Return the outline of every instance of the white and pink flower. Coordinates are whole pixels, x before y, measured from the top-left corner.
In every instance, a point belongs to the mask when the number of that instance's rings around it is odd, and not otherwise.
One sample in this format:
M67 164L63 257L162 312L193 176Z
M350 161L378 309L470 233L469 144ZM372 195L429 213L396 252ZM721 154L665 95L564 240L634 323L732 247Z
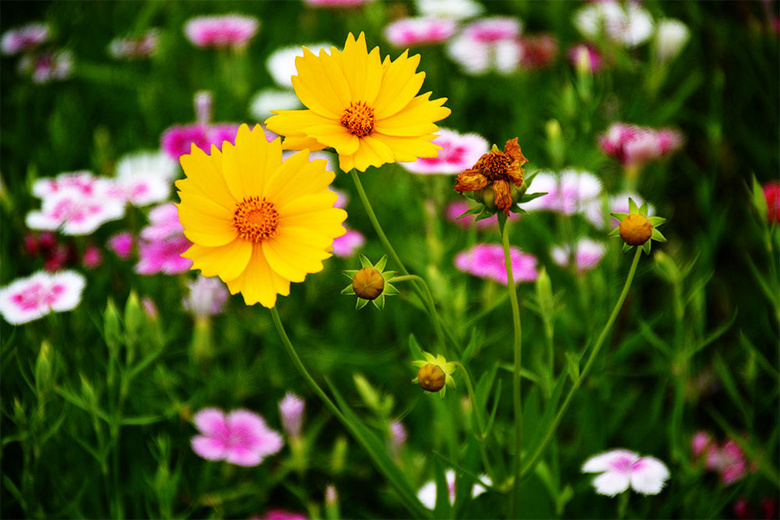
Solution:
M471 248L456 255L454 261L455 267L462 271L481 278L493 280L504 285L508 285L508 276L504 259L503 248L501 244L477 244ZM510 259L515 283L535 281L538 276L537 260L534 256L525 253L515 246L510 246Z
M228 290L224 283L217 277L210 278L199 276L194 280L188 283L187 286L189 292L182 302L184 309L191 313L195 318L204 318L216 315L221 314L230 295Z
M478 2L474 0L415 0L417 10L422 16L429 17L447 18L455 20L461 20L478 16L484 12L484 7Z
M395 47L404 48L417 46L443 44L453 36L457 28L457 22L451 19L432 17L414 17L397 20L386 27L384 31L385 38Z
M375 0L303 0L308 6L318 8L326 8L345 9L358 7Z
M288 437L293 438L298 438L301 434L303 422L303 417L305 409L305 401L293 392L287 392L284 398L280 401L278 405L283 428Z
M185 25L184 31L187 38L192 44L200 48L215 47L231 47L236 48L245 47L258 31L260 22L255 17L236 14L220 16L208 16L192 18Z
M436 481L429 481L421 487L417 494L418 498L423 505L432 511L435 507L437 495ZM448 497L451 505L454 504L456 496L456 476L454 470L448 469L445 474L448 490ZM472 499L486 492L485 487L477 481L472 488ZM489 485L492 485L492 480L485 475L480 475L480 479Z
M202 458L213 461L224 460L229 463L246 467L257 466L268 456L279 452L283 445L282 435L269 428L261 416L249 410L235 410L227 414L217 408L206 408L194 415L194 423L200 434L191 439L191 445L194 452Z
M109 45L109 54L116 59L134 60L147 58L155 54L159 44L159 39L160 31L157 29L150 29L138 37L129 36L113 39Z
M630 487L636 492L646 495L654 495L660 493L671 474L665 464L656 458L649 456L641 457L635 453L621 448L590 457L581 468L583 473L601 473L592 481L597 493L602 495L613 496L625 492Z
M13 55L28 51L35 48L48 41L50 34L49 27L43 23L33 23L5 32L0 41L0 48L5 55Z
M50 313L70 311L79 305L86 282L85 277L75 271L66 270L55 273L38 272L28 277L19 279L0 289L0 313L8 323L15 325L26 323L40 318Z
M546 194L523 204L523 208L528 211L543 210L557 212L569 215L582 211L592 201L600 195L602 187L598 178L590 172L572 169L562 170L559 175L549 172L543 172L534 177L532 185L533 192L546 192Z
M443 128L439 128L439 135L432 142L442 147L435 158L420 158L415 161L399 164L410 172L418 174L458 174L474 165L481 156L489 151L489 145L486 139L476 133L461 134L456 131Z
M575 244L573 256L570 246L566 245L554 247L551 251L551 256L554 262L563 267L567 267L570 263L572 256L578 272L580 273L594 269L599 263L606 252L606 247L603 243L586 238L582 238Z
M681 147L684 142L684 136L677 131L669 128L656 129L625 123L613 123L604 134L599 135L599 145L604 153L626 165L640 166L669 154Z
M108 240L106 246L121 259L126 260L131 256L135 244L135 240L132 233L125 231L112 235Z
M291 77L297 74L297 68L295 62L297 57L303 57L303 46L316 55L317 55L323 50L329 53L333 44L320 42L312 44L298 45L280 48L274 51L268 58L266 62L267 69L275 82L281 87L288 89L293 89Z
M19 72L26 75L29 75L34 83L41 84L56 80L64 80L69 78L72 74L74 63L74 58L72 53L67 50L56 50L24 55L19 62L18 67Z
M110 197L106 194L101 195L86 195L78 189L65 189L44 198L41 209L32 211L26 215L26 224L30 229L45 230L57 230L66 235L87 235L92 233L99 227L109 221L122 218L125 213L125 205Z
M630 48L635 47L647 41L652 35L654 31L654 22L649 12L636 2L620 2L613 0L598 2L593 2L581 8L575 15L574 24L579 31L589 39L594 40L602 36L615 43Z
M110 179L96 176L88 171L63 172L53 178L41 178L36 180L32 186L32 192L34 196L43 199L56 194L66 191L74 191L85 196L104 196L111 185Z
M476 21L466 26L460 34L451 40L447 47L447 53L454 61L458 63L465 73L471 75L482 75L493 71L503 74L509 74L519 69L523 54L523 46L519 38L522 28L520 21L514 18L504 17L492 17Z

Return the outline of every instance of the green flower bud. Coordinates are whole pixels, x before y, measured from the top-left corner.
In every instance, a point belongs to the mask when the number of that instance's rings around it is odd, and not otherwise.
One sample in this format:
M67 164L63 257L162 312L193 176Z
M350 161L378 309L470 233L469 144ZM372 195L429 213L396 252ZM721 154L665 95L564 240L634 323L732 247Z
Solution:
M380 272L372 268L363 268L354 275L352 287L357 296L366 300L373 300L380 296L384 290L385 282L384 278Z

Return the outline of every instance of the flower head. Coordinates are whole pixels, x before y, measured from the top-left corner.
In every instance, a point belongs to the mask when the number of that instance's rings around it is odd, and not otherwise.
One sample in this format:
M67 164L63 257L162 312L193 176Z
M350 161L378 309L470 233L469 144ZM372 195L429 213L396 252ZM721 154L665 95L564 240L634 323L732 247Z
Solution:
M382 63L378 47L368 52L363 32L356 40L350 32L343 51L332 48L329 55L322 49L318 57L304 47L304 56L296 59L297 76L292 77L293 88L307 110L279 111L266 121L267 128L286 137L283 148L295 150L307 148L315 151L332 146L339 155L340 168L345 171L356 169L364 171L370 166L378 167L386 163L415 161L418 157L435 157L439 147L432 142L438 129L434 123L448 116L451 110L442 106L446 98L430 100L430 93L418 96L425 74L415 72L420 60L419 55L410 58L407 51L392 62L388 57Z
M110 237L106 244L109 249L121 259L126 260L130 257L134 246L134 238L131 232L120 232Z
M720 476L720 480L723 485L729 485L741 479L754 468L750 467L743 451L733 439L728 439L721 444L712 441L706 448L706 469L713 471L718 472Z
M183 308L188 311L198 318L207 317L222 313L229 296L228 290L220 280L216 278L207 278L200 276L194 281L189 282L187 286L190 293L182 300Z
M601 198L595 198L586 204L584 210L584 216L595 226L601 229L610 228L614 225L618 225L619 221L616 218L607 216L610 212L625 213L629 212L629 199L633 199L638 205L647 204L649 217L655 215L655 207L638 194L634 192L624 192L609 197L607 201L602 201Z
M558 54L559 45L557 39L550 34L543 33L534 35L524 35L519 40L522 47L522 54L519 62L525 67L531 69L540 69L551 65L555 60Z
M690 37L690 31L686 25L679 20L673 19L664 19L658 24L655 36L654 43L656 54L656 58L662 63L668 62L676 57L682 50L687 43Z
M768 223L780 223L780 182L773 181L763 185L763 191L767 206L768 211L767 216Z
M518 19L506 17L490 17L475 21L466 26L460 34L450 41L447 47L447 55L459 64L464 73L471 75L482 75L494 71L503 74L508 74L516 71L521 63L524 49L519 37L523 26Z
M83 290L86 282L84 276L74 271L66 270L55 273L38 272L28 277L19 279L0 289L0 313L8 323L16 325L35 320L53 312L62 312L72 310L80 303Z
M460 20L480 15L484 12L484 7L478 2L474 0L415 0L416 8L423 16L430 17L449 18L455 20Z
M653 33L654 27L652 16L642 6L635 2L628 2L624 4L615 0L590 3L579 10L575 15L574 24L584 36L595 39L603 35L609 40L626 47L633 48L647 41Z
M539 197L525 203L523 207L528 211L537 210L545 210L557 212L569 215L582 211L586 205L600 195L602 186L598 178L590 172L572 169L562 170L559 174L543 172L534 177L534 189L546 193Z
M426 392L437 392L441 391L441 399L445 396L447 387L455 389L455 381L451 374L453 374L457 368L456 363L447 362L445 358L439 353L437 357L423 351L422 353L424 360L413 361L411 364L418 368L417 376L411 382L419 385Z
M259 21L255 17L232 14L221 16L207 16L190 19L185 26L185 34L192 44L198 47L231 47L238 48L246 46L259 30Z
M599 135L599 144L604 153L625 165L640 166L669 154L679 148L685 142L681 133L668 128L657 129L624 123L613 123L604 134Z
M261 416L249 410L235 410L227 414L217 408L206 408L195 414L193 421L200 434L191 439L191 446L196 454L208 460L224 460L229 463L242 466L257 466L268 456L276 453L282 448L283 440L280 434L268 427Z
M222 153L214 146L209 156L193 145L190 155L182 156L181 162L187 178L176 182L181 200L177 207L184 234L194 244L182 256L193 261L192 269L200 269L205 277L219 276L228 286L232 295L241 292L248 306L258 302L269 309L275 305L277 294L289 295L290 282L302 282L307 274L321 271L335 238L346 233L342 225L347 212L333 207L338 195L327 189L335 175L325 170L325 160L309 161L309 150L304 150L282 162L282 147L279 139L269 143L260 124L252 130L242 124L234 145L224 144Z
M461 134L453 130L439 128L439 135L432 142L441 147L436 157L420 158L413 162L402 163L403 167L410 172L418 174L457 174L465 170L475 163L482 155L488 152L489 148L488 141L476 133Z
M627 450L617 449L588 458L581 469L583 473L601 473L592 481L597 493L609 496L614 496L625 491L630 487L639 493L646 495L654 495L660 493L670 475L669 471L665 464L656 458L649 456L641 457L637 454Z
M491 151L482 155L472 168L467 169L458 175L454 189L460 193L473 192L483 199L485 206L490 210L492 205L508 216L513 205L519 201L524 180L524 169L521 167L529 161L524 157L518 142L518 137L507 141L503 153L494 145ZM511 186L517 188L513 196Z
M503 248L500 244L477 244L468 250L458 253L454 260L455 266L460 270L481 278L491 279L504 285L508 285L508 276L505 263ZM516 283L534 281L539 276L536 268L537 260L534 256L524 253L518 247L510 246L510 253L513 275Z
M69 78L73 72L74 58L72 53L68 50L56 50L24 55L19 62L18 68L20 72L31 76L33 82L40 84L47 83L54 80L63 80Z
M305 408L305 401L295 394L291 392L287 392L284 397L279 403L279 410L283 427L287 435L292 438L296 438L300 436Z
M49 28L45 23L32 23L16 29L10 30L3 34L0 43L0 48L5 55L12 55L31 50L48 41L50 33Z
M109 182L97 182L86 189L74 187L57 187L51 192L43 197L41 209L30 212L26 217L26 224L30 229L49 230L57 230L66 235L89 235L106 222L122 218L125 213L125 205L123 200L119 201L111 196L110 192L113 185ZM50 182L50 179L42 179L36 183L33 188L35 194L37 186L46 186L40 181ZM43 189L39 188L36 192L41 193Z
M361 247L365 244L365 237L358 231L346 228L346 233L342 236L335 239L333 243L333 254L338 257L343 258L347 258L351 256Z
M620 221L620 225L608 235L611 237L620 236L624 241L623 252L630 250L634 246L642 246L646 254L649 254L651 249L651 239L665 243L666 239L656 228L664 223L665 219L661 217L648 217L648 207L645 202L640 208L636 204L633 199L629 199L629 213L611 213L611 215Z
M437 494L436 481L429 481L421 487L417 494L418 499L422 502L425 507L432 510L435 508ZM448 489L448 497L451 505L454 505L456 497L456 476L454 470L448 469L445 473L445 477ZM486 492L485 487L477 481L472 488L472 499ZM493 485L491 479L485 475L480 475L480 479L489 485Z
M574 262L579 273L593 269L599 264L606 251L605 244L586 238L578 240L574 248ZM570 261L571 249L568 245L556 247L551 250L551 256L555 263L563 267L569 266Z
M351 279L352 283L342 290L341 294L348 295L357 295L356 310L362 309L370 300L378 310L383 310L386 296L398 295L398 291L391 283L397 272L384 270L387 263L387 255L383 256L376 264L372 264L368 258L361 254L360 259L362 267L360 270L348 270L342 271L344 275Z
M114 59L134 60L147 58L155 54L159 44L159 37L160 33L158 29L151 29L137 37L129 36L113 39L109 45L109 52Z
M455 21L450 19L434 17L417 17L397 20L386 27L384 33L387 40L394 46L403 48L415 46L440 44L445 42L454 35L457 25Z
M584 69L587 72L593 74L601 70L604 65L605 60L601 53L592 45L585 43L580 43L571 47L568 52L568 57L572 65L578 70Z

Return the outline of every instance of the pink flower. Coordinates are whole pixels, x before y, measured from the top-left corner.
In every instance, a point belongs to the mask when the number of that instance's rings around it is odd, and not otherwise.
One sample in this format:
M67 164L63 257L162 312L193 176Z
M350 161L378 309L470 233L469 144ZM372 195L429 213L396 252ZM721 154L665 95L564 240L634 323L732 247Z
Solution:
M722 484L727 485L731 484L743 478L753 468L749 468L744 453L737 443L731 439L729 439L720 446L716 443L711 444L708 448L706 456L706 466L708 470L715 471L719 473Z
M422 45L432 45L444 43L453 36L458 24L453 20L449 19L430 17L417 17L400 19L387 26L384 31L385 37L393 46L404 48Z
M159 44L159 29L151 29L138 37L129 36L121 38L116 38L111 41L109 45L109 52L111 56L117 59L135 60L147 58L153 55L156 51Z
M330 186L328 189L333 192L337 194L337 200L334 207L341 209L345 209L349 201L349 195L343 191ZM330 171L334 171L329 168L326 168Z
M141 239L148 241L157 241L182 236L184 230L178 218L178 212L175 203L166 203L157 206L149 212L149 220L150 224L141 230Z
M192 265L192 261L180 256L193 245L186 237L182 236L156 241L141 241L139 244L139 261L134 268L135 272L144 275L150 275L159 273L170 274L177 274L188 271Z
M33 23L16 29L10 30L3 34L0 44L0 48L3 54L12 55L31 50L48 41L49 37L49 28L46 24L40 23Z
M141 303L145 313L151 319L156 319L159 315L157 307L154 301L148 296L144 296L141 300Z
M610 197L606 202L607 213L604 212L604 202L599 198L594 199L587 203L584 212L586 218L598 228L608 228L615 227L620 221L607 215L616 212L625 213L629 212L629 198L633 199L640 207L647 200L633 192L625 192ZM648 216L653 216L655 213L655 207L650 203L648 203Z
M348 8L357 7L370 2L374 0L303 0L308 6L318 8Z
M472 214L457 218L472 207L466 200L460 199L449 204L444 212L447 220L465 229L467 229L474 225L480 230L498 227L498 220L496 215L486 219L475 221L477 215ZM511 213L508 219L510 221L516 221L520 219L520 214L516 213Z
M302 426L303 416L305 409L305 401L295 394L291 392L287 392L284 397L279 403L279 411L283 427L287 435L292 438L296 438L300 437Z
M390 423L391 445L392 449L394 453L397 453L406 442L408 435L406 429L402 423L398 420L394 420Z
M537 175L533 180L532 187L532 192L545 192L547 194L523 204L523 208L528 211L543 210L558 212L569 215L582 211L588 203L600 195L601 191L601 183L597 177L589 172L571 169L562 171L559 175L543 172Z
M65 235L89 235L106 222L122 218L125 213L125 205L109 197L107 193L92 195L86 195L78 189L65 189L44 198L41 209L33 211L27 214L26 219L27 226L32 229L49 230L58 230Z
M663 462L651 456L641 457L635 453L621 448L590 457L583 465L582 472L587 473L601 473L592 481L597 493L602 495L613 496L624 492L630 487L639 493L646 495L654 495L660 493L670 475L669 470Z
M104 195L111 185L110 179L94 176L90 171L77 171L75 172L65 172L58 175L54 178L41 178L35 181L32 186L32 192L34 196L42 199L60 192L70 190L86 196L100 196Z
M420 158L413 162L400 163L402 167L413 173L420 174L457 174L471 167L481 156L489 151L488 141L475 133L461 134L456 131L443 128L439 128L439 135L432 142L442 147L435 158Z
M646 163L667 155L682 146L684 140L682 134L674 130L666 128L657 130L647 127L623 123L613 123L604 134L599 135L599 145L604 153L626 165L642 166Z
M332 251L335 256L342 258L347 258L351 256L361 247L365 244L365 237L360 232L347 228L346 234L333 240Z
M478 277L494 280L504 285L508 285L508 277L505 265L503 249L500 244L477 244L470 249L457 254L454 261L455 266L460 270ZM510 246L510 260L512 265L513 275L516 283L533 281L539 276L536 269L537 259L531 255L524 253L517 247Z
M190 125L174 125L165 130L161 138L161 147L170 157L177 160L182 155L190 153L192 144L209 154L211 146L216 146L221 150L223 143L227 141L234 145L239 125L230 123L215 124L209 126L195 123Z
M83 290L86 282L84 276L74 271L66 270L55 273L38 272L26 278L19 279L0 289L0 313L9 324L17 325L33 321L53 312L62 312L72 310L80 303Z
M764 185L763 189L768 209L767 219L769 223L780 223L780 182L773 181Z
M209 47L232 47L236 48L245 46L255 35L259 28L259 21L255 17L232 14L221 16L208 16L192 18L185 25L185 34L192 44L202 48Z
M574 24L583 35L591 39L595 39L604 36L609 40L630 48L636 47L649 39L654 31L654 23L651 15L637 2L619 2L615 0L591 3L583 7L575 13Z
M257 520L308 520L308 517L305 515L300 513L292 512L280 509L276 509L272 510L269 510L262 518Z
M698 457L707 451L710 446L712 442L712 436L707 432L703 431L699 431L694 434L691 440L691 450L694 457Z
M571 47L568 52L568 56L572 66L579 70L579 67L583 67L592 74L594 74L602 69L605 63L602 54L591 45L586 43L581 43Z
M575 246L574 260L579 273L594 269L600 262L606 251L606 247L602 242L598 242L587 238L583 238L578 241ZM551 256L555 263L563 267L569 266L571 252L571 248L567 245L556 247L551 250Z
M435 481L429 481L421 487L417 494L418 498L423 505L429 509L433 510L435 508L437 493L436 485ZM445 476L448 487L448 497L451 505L455 503L456 487L456 476L454 470L449 469L445 472ZM479 483L475 483L472 489L472 499L486 492L486 488ZM480 479L491 485L492 483L491 478L481 474Z
M30 75L34 83L42 84L55 80L63 80L69 78L72 73L74 57L72 53L67 50L58 50L24 55L19 62L18 68L21 73Z
M538 69L547 67L553 64L558 54L558 42L556 38L549 34L532 35L522 36L519 40L522 47L522 54L520 62L523 67L534 69Z
M504 74L509 74L517 70L521 62L523 51L522 45L518 38L521 30L521 25L518 19L503 17L492 17L473 22L464 28L460 35L451 40L447 48L448 55L457 62L465 73L471 75L481 75L494 71Z
M199 275L196 280L188 283L188 287L189 293L182 301L184 309L190 312L197 318L208 317L222 313L225 305L229 297L229 292L225 285L218 277L208 278Z
M102 263L103 257L102 253L100 249L93 245L88 245L86 248L82 258L82 263L86 269L93 269L97 267Z
M206 408L194 415L194 423L200 434L191 439L192 450L199 456L208 460L224 460L229 463L247 467L259 465L265 457L277 453L282 448L283 440L280 434L268 427L261 416L248 410L235 410L226 415L222 410L214 408Z
M131 232L120 232L110 237L107 243L107 247L122 260L126 260L131 256L135 241Z

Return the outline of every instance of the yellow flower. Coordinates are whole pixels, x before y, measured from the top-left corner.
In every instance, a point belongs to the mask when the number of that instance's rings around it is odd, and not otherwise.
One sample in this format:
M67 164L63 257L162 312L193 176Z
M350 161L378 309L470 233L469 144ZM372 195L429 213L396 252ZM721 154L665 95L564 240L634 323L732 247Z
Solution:
M317 150L332 146L339 155L341 169L348 172L354 168L364 172L368 166L378 167L386 163L414 161L418 158L436 158L440 147L431 142L437 135L438 127L433 123L447 117L451 111L443 105L447 98L430 100L430 92L417 96L426 74L416 72L420 59L419 54L408 58L408 50L392 62L388 57L381 61L378 46L368 53L364 33L360 34L357 41L350 32L342 52L333 47L329 55L323 49L317 56L304 47L304 56L296 58L297 76L292 76L292 82L297 95L307 109L278 111L266 121L267 128L285 137L284 149L299 150L305 148Z
M262 128L258 124L251 132L247 125L241 125L234 146L226 142L221 153L214 145L209 156L193 145L190 153L180 159L187 178L176 182L181 202L177 204L179 218L187 238L194 243L182 256L193 261L192 269L199 269L207 277L219 276L228 286L232 295L241 292L248 306L259 302L268 309L275 305L277 294L288 296L291 282L302 282L307 274L317 272L323 268L322 261L329 257L333 239L346 233L342 224L347 215L345 211L333 207L338 196L327 188L336 175L326 170L326 161L321 159L310 162L308 150L293 155L283 162L281 139L268 143Z

